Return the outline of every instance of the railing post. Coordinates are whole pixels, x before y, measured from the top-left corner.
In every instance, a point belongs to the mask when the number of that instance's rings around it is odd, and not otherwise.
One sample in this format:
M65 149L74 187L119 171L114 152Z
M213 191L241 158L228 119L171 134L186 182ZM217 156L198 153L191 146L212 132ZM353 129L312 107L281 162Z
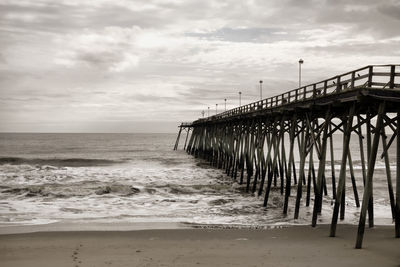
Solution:
M303 87L303 92L304 90L303 95L303 99L306 99L306 87Z
M355 73L353 70L351 77L351 84L350 89L354 89L355 79Z
M328 94L327 93L327 83L329 82L325 81L324 82L324 95Z
M337 77L336 84L337 88L336 91L338 92L342 91L341 90L340 78L342 77L338 76Z
M390 68L390 77L389 88L391 88L391 89L395 87L394 85L395 77L395 65L391 65Z
M288 99L287 103L290 103L291 93L291 91L289 91L288 94Z
M315 98L317 94L316 89L316 84L313 84L313 98Z
M369 66L368 76L368 80L367 85L368 87L372 87L373 71L373 66Z
M296 89L295 94L295 101L299 100L298 99L298 89Z

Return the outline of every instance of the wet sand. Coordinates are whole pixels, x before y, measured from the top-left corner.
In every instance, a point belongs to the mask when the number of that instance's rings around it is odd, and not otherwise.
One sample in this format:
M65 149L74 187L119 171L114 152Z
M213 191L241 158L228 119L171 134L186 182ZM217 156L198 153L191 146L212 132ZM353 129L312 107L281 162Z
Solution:
M174 266L329 266L400 266L400 239L394 239L394 227L378 227L366 230L363 249L359 250L354 249L357 226L339 225L336 238L329 238L329 225L315 227L305 226L297 226L277 229L259 230L233 229L178 229L127 231L67 231L45 232L0 235L0 261L2 267L11 266L53 266Z

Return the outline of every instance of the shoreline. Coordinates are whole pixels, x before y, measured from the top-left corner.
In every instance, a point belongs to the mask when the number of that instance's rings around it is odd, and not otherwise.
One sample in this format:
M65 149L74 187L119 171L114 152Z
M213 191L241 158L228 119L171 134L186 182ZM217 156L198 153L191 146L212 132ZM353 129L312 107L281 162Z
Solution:
M260 226L256 225L230 224L208 224L184 222L153 222L155 221L147 222L84 222L80 221L68 222L65 221L61 222L55 222L43 224L15 224L5 225L7 224L0 225L0 235L17 234L23 234L41 232L77 232L81 231L98 232L109 231L113 232L124 231L160 230L196 229L217 229L248 230L265 230L294 227L303 227L312 226L308 224L295 223L291 224L284 223L280 224L269 224ZM378 227L392 227L389 225L378 225ZM347 226L352 224L343 224ZM323 226L327 224L319 224Z
M184 223L172 222L137 222L133 223L127 222L109 222L105 223L97 222L63 222L58 222L43 224L21 225L6 225L0 226L0 235L17 234L24 234L40 232L86 232L104 232L111 231L109 232L128 231L155 230L162 230L183 229L192 228Z
M228 224L210 224L202 223L180 222L147 221L133 222L102 222L80 221L58 221L60 222L55 222L40 224L6 224L0 225L0 235L20 234L24 234L40 232L106 232L122 232L150 230L169 230L190 229L233 230L268 230L297 227L312 228L311 224L307 223L290 223L272 224L260 225ZM375 224L375 227L382 228L394 229L394 224ZM355 227L357 231L358 224L351 224L344 222L346 223L338 223L338 227L344 226L347 227ZM330 223L319 223L316 227L330 227Z
M379 226L366 230L363 249L354 249L357 226L351 225L338 225L337 237L333 238L329 237L329 225L321 225L314 228L307 226L296 226L268 229L220 229L212 228L206 229L194 228L138 230L132 231L54 231L0 235L0 260L3 267L10 266L128 266L318 266L322 265L327 266L398 266L400 262L400 239L394 238L394 228L387 226Z

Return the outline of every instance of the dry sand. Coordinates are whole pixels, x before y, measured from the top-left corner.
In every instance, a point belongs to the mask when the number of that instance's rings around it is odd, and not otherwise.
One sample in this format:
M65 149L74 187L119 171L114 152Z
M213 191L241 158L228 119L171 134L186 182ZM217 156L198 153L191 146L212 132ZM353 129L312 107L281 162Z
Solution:
M329 226L321 226L314 228L307 226L298 226L280 229L260 230L216 229L191 229L124 231L85 231L63 232L46 232L0 235L0 266L38 266L42 267L69 266L183 266L330 266L342 267L347 266L400 266L400 239L394 239L394 227L378 227L371 229L367 229L364 241L364 248L360 250L354 249L357 226L339 225L336 238L328 238Z

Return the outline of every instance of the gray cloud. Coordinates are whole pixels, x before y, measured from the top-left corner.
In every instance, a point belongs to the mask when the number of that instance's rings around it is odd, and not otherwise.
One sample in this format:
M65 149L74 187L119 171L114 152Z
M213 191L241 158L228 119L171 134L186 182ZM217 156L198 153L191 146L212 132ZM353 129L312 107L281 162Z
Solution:
M400 56L400 50L396 49L400 46L400 39L399 41L395 41L388 43L362 43L338 44L334 45L322 46L309 47L308 50L319 53L321 56L325 53L329 53L332 55L336 54L337 55L346 55L351 53L353 55L363 55L368 54L370 57L375 56L383 56L389 51L393 51L388 57L396 56Z
M244 42L267 43L281 41L285 40L285 41L298 39L298 34L292 30L284 28L228 28L224 27L214 31L205 33L187 33L186 36L191 36L198 37L203 39L216 40L230 42Z
M190 0L171 3L148 0L126 1L122 0L106 1L28 0L14 1L0 0L0 118L2 131L63 131L69 129L87 131L102 131L113 129L124 132L136 129L123 127L131 122L142 122L136 126L150 127L152 121L167 121L152 130L159 131L182 120L191 120L200 116L200 112L209 106L213 111L217 102L222 107L226 97L229 109L238 105L238 90L243 92L243 104L258 99L258 80L264 79L264 96L268 97L295 88L297 84L297 60L301 57L305 59L303 79L306 84L371 63L392 63L400 60L399 43L400 2L394 1L350 0L300 1L290 0L202 1Z

